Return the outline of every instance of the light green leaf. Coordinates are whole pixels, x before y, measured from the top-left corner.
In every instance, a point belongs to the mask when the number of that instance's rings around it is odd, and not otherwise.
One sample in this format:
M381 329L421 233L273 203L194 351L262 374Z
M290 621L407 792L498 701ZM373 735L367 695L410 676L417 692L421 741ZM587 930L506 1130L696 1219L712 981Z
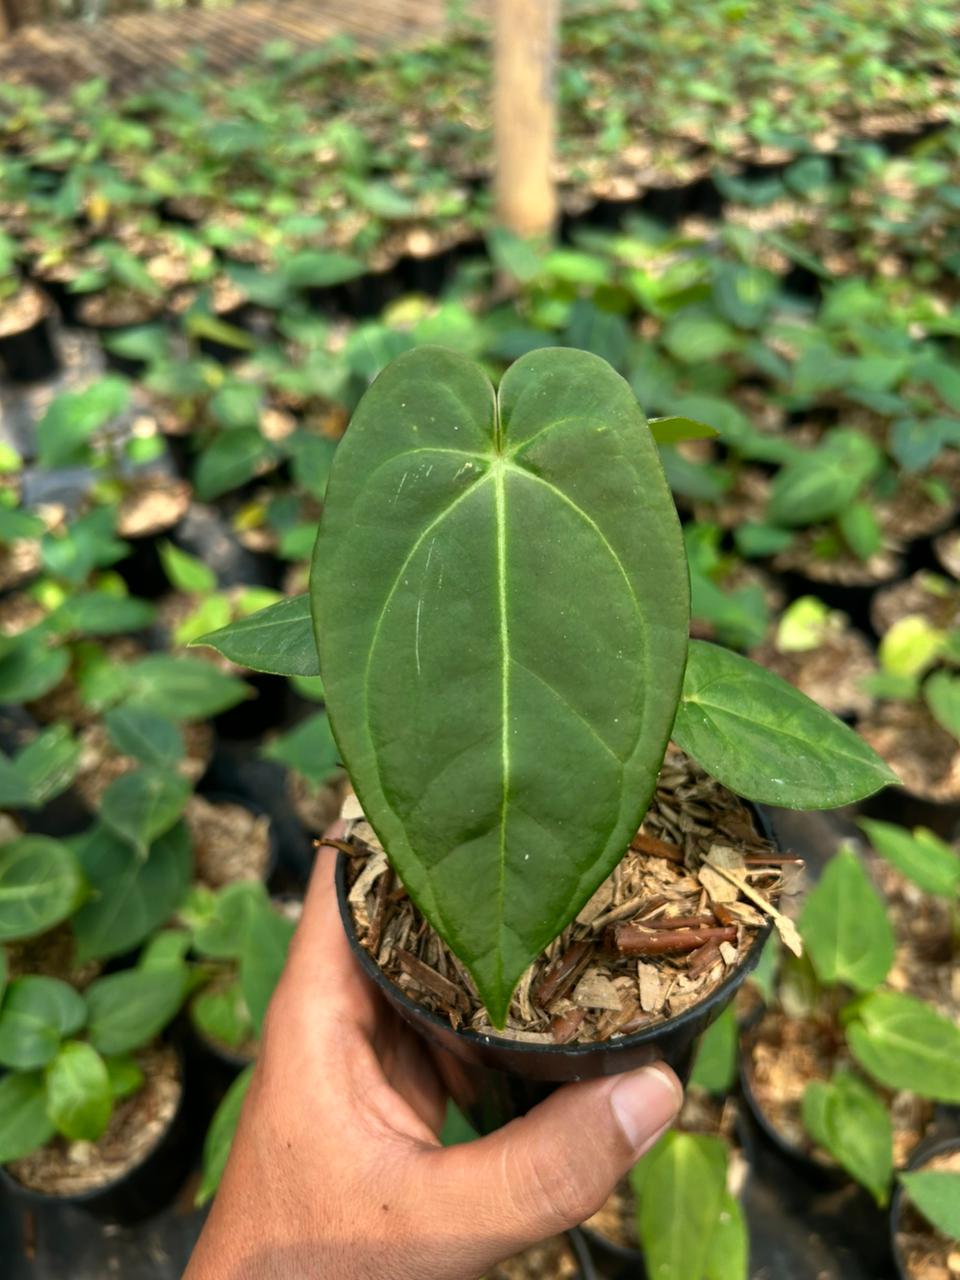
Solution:
M122 754L135 758L144 764L164 768L172 768L182 760L184 752L183 736L177 726L165 716L140 707L132 706L118 706L104 714L104 724L116 749Z
M66 673L71 658L67 648L48 648L32 634L21 640L12 651L0 658L0 704L28 703L41 697L59 684Z
M256 428L239 428L225 431L216 437L203 451L193 469L193 482L200 501L209 502L244 484L255 476L262 465L274 456L273 448Z
M741 1205L729 1192L725 1192L717 1225L711 1239L704 1280L749 1280L749 1234Z
M294 770L314 784L320 784L336 776L338 771L339 753L325 713L319 712L303 721L292 730L274 739L261 752L265 757L279 762Z
M191 843L186 825L180 822L154 842L145 860L128 841L99 824L74 843L76 855L91 889L91 895L70 920L77 942L77 958L80 963L122 955L144 941L172 915L186 894L193 870Z
M717 1137L673 1131L667 1134L643 1160L640 1184L638 1188L637 1225L649 1275L660 1280L687 1280L705 1275L711 1251L711 1243L725 1205L727 1153L724 1143Z
M56 1054L62 1038L79 1030L85 1022L87 1010L83 1000L67 983L46 976L28 975L13 980L7 989L0 1012L0 1065L20 1071L31 1070L45 1066Z
M704 423L685 417L670 416L650 419L648 425L655 441L660 445L674 445L680 442L714 438L720 434L716 429Z
M770 522L791 527L812 524L836 516L852 503L865 483L872 477L882 462L882 456L876 445L860 432L841 428L829 432L822 444L786 463L776 475L770 487L767 515Z
M49 1116L58 1131L71 1140L95 1141L103 1135L113 1111L113 1096L109 1073L102 1057L88 1044L76 1041L65 1043L46 1070L47 1106Z
M924 683L923 694L930 711L937 723L948 733L960 741L960 676L955 676L944 670L935 673Z
M184 995L185 985L182 971L171 970L124 971L99 978L87 989L86 996L89 1013L88 1033L91 1044L103 1055L125 1054L143 1046L162 1031L178 1011Z
M179 657L161 654L151 654L130 664L126 669L128 684L124 694L127 705L152 711L179 721L208 719L236 705L250 695L251 690L243 681L216 670L209 662L190 656Z
M881 1084L896 1090L909 1090L922 1096L947 1103L960 1103L960 1028L917 998L898 993L881 991L856 1001L848 1013L847 1038L850 1049L860 1066Z
M914 828L912 833L897 825L876 820L860 818L857 824L862 828L874 849L884 858L927 893L952 899L960 892L960 855L931 831L922 827Z
M128 1056L117 1056L104 1059L108 1074L111 1096L115 1101L131 1096L141 1088L145 1080L144 1072L135 1060Z
M258 881L244 881L228 885L198 903L195 893L182 914L193 931L193 946L201 955L216 959L239 959L246 945L247 932L251 921L259 909L269 910L269 901L264 885Z
M248 922L244 946L240 961L240 982L245 1001L257 1032L261 1030L268 1005L286 962L287 953L296 927L294 922L279 914L268 902L255 908Z
M236 1049L256 1033L238 981L233 981L224 988L200 992L191 1003L190 1012L196 1027L206 1036L214 1042Z
M51 928L69 915L80 904L85 892L85 885L76 858L66 844L41 836L23 836L0 847L0 941L32 937Z
M234 1081L228 1090L213 1117L204 1142L201 1183L194 1201L198 1207L208 1202L215 1192L222 1177L239 1120L244 1100L252 1078L254 1065L250 1064Z
M925 1219L940 1232L952 1240L960 1240L960 1173L922 1169L914 1172L901 1173L900 1178L912 1202Z
M689 1083L715 1094L724 1094L732 1088L737 1072L738 1027L732 1005L711 1025L701 1039Z
M212 647L234 662L251 669L286 676L317 677L320 671L310 615L309 597L304 595L293 597L236 621L225 627L195 640L192 644Z
M690 616L680 528L652 438L628 385L595 355L557 348L534 351L510 366L497 397L480 367L444 349L423 347L395 359L365 395L334 458L311 574L312 605L331 724L361 802L411 895L473 975L494 1023L502 1026L516 980L618 862L651 797L678 696Z
M158 547L159 556L165 573L172 586L177 590L187 594L206 594L217 589L217 578L213 570L201 561L168 541L161 541Z
M77 460L78 453L96 431L123 412L129 403L130 385L126 380L114 375L107 375L80 391L63 392L52 400L36 428L39 462L43 468L56 468Z
M682 696L672 735L677 744L723 784L747 799L794 809L830 808L856 801L899 779L853 731L783 680L740 655L702 641L691 641Z
M46 1144L56 1131L47 1114L45 1079L40 1072L32 1073L11 1073L0 1077L0 1163L6 1163L30 1154Z
M70 785L76 773L82 749L80 743L74 739L69 727L65 725L57 725L43 731L18 754L16 761L16 771L27 787L32 807L40 807Z
M116 778L106 789L100 802L100 817L105 825L132 845L142 859L147 858L151 844L171 828L180 816L191 793L190 782L179 776L160 769L144 767Z
M884 672L897 676L912 678L919 677L935 663L943 648L946 637L944 632L932 626L925 617L917 615L908 615L897 620L882 636L878 651L879 662Z
M804 1124L814 1141L823 1148L857 1181L869 1190L881 1207L887 1203L893 1170L892 1124L887 1108L874 1091L850 1073L838 1072L830 1082L812 1081L807 1085L803 1102Z
M809 893L798 923L805 946L820 982L830 985L844 984L858 991L870 991L885 979L894 960L895 940L883 900L873 887L857 855L848 847L842 847L829 861L819 881Z

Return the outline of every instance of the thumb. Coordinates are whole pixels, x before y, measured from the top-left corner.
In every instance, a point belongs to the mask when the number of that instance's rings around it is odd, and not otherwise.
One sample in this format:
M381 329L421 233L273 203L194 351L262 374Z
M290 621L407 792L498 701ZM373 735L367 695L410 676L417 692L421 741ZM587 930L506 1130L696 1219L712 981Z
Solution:
M436 1154L444 1163L442 1182L454 1205L471 1204L471 1245L478 1252L474 1260L480 1268L580 1223L597 1211L619 1180L675 1119L683 1100L682 1086L670 1068L660 1062L621 1076L564 1086L526 1115L484 1138Z

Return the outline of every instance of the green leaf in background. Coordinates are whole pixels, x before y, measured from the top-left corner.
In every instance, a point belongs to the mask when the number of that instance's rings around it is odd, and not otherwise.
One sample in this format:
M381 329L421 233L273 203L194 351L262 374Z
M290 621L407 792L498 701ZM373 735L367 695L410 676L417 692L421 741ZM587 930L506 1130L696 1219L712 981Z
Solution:
M937 722L947 733L960 740L960 676L953 675L946 671L937 671L925 683L923 689L924 698L931 713Z
M127 684L123 695L127 705L165 715L177 721L204 720L222 713L251 695L250 687L239 679L216 670L209 662L190 656L152 654L128 664L126 670Z
M88 1033L91 1044L103 1055L126 1054L145 1045L163 1030L178 1011L184 995L184 981L182 972L172 970L128 970L96 979L87 990L86 997L89 1012Z
M137 706L118 706L104 713L103 722L117 751L140 761L146 765L170 769L175 767L183 758L184 746L182 734L178 727L164 715Z
M233 981L224 988L201 991L191 1003L190 1011L193 1021L202 1034L215 1042L233 1049L238 1048L256 1033L238 981Z
M659 445L674 445L683 441L715 438L720 434L715 428L686 417L671 416L649 419L648 424L654 439Z
M0 1164L21 1158L42 1147L56 1133L47 1113L46 1084L41 1072L30 1073L11 1073L0 1077Z
M127 596L115 596L103 591L80 592L68 598L56 613L52 621L57 630L82 636L113 635L142 630L150 624L155 615L155 608L145 601Z
M304 431L297 431L287 442L292 455L292 468L295 482L319 501L323 501L329 472L337 446L337 441Z
M83 1000L68 983L52 978L38 975L28 975L10 981L0 1011L0 1065L17 1070L31 1070L45 1066L55 1055L63 1037L79 1030L86 1020L87 1010Z
M440 1134L441 1143L445 1148L473 1141L480 1136L460 1110L452 1101L448 1100L443 1128Z
M839 616L826 605L814 596L803 596L794 600L782 613L777 624L775 647L781 652L809 652L818 648L824 641L833 626L833 620Z
M900 1173L899 1178L916 1209L934 1228L952 1240L960 1240L960 1173L922 1169L912 1172Z
M821 444L784 465L774 478L770 488L767 515L770 522L792 527L815 523L838 515L854 501L861 489L876 472L882 461L882 455L870 439L857 431L841 428L830 431Z
M44 641L31 632L22 636L19 643L8 653L0 658L0 703L7 704L29 703L41 697L60 683L67 671L70 659L69 651L64 648L47 648Z
M267 1008L286 961L287 954L296 926L294 922L279 914L271 904L267 903L255 908L248 923L245 942L240 961L240 983L244 999L257 1032L261 1032Z
M881 667L885 673L913 679L920 676L934 664L943 650L946 635L943 631L932 626L925 618L918 615L908 615L897 620L881 637L878 654Z
M293 597L236 621L221 629L193 640L193 644L212 647L237 664L255 670L286 676L317 677L320 673L317 645L313 633L308 595Z
M77 860L68 845L44 836L23 836L0 847L0 941L28 938L44 932L66 918L81 903L86 888Z
M111 1095L114 1101L131 1096L141 1088L145 1081L144 1072L131 1056L117 1056L105 1059Z
M186 895L193 869L191 841L185 824L178 823L153 843L145 860L128 841L103 826L96 826L75 841L74 850L91 890L90 897L71 918L71 927L77 940L77 959L80 963L122 955L145 940L171 916Z
M339 752L330 729L328 718L324 712L318 712L303 721L292 730L275 738L261 752L265 757L282 763L316 785L324 783L337 775L339 766Z
M363 273L366 269L362 261L354 257L333 252L325 252L308 250L294 255L282 266L283 274L288 284L294 288L314 288L331 287L355 278Z
M217 578L212 569L201 561L168 541L161 541L157 547L163 569L171 585L178 591L188 594L206 594L217 589Z
M803 1101L803 1122L813 1140L822 1147L857 1181L869 1190L881 1207L887 1203L893 1171L892 1123L886 1106L872 1089L848 1072L838 1072L830 1082L812 1081L807 1085Z
M884 763L852 730L782 679L740 655L703 641L691 641L682 696L673 730L674 741L720 782L747 799L794 809L832 808L859 800L898 779Z
M704 1276L726 1194L727 1150L722 1140L711 1136L673 1131L665 1135L645 1157L631 1176L637 1195L637 1226L648 1272L659 1280L687 1280Z
M674 713L689 625L684 554L678 521L652 438L628 385L596 356L557 347L533 352L510 366L496 395L480 367L443 349L423 347L398 358L366 393L335 456L311 574L312 605L331 724L362 803L413 898L474 976L493 1022L502 1026L514 986L526 967L617 863L649 802Z
M192 480L200 501L209 502L250 481L265 463L274 457L273 447L261 434L257 428L247 427L228 430L219 435L206 447L194 466Z
M96 1141L102 1136L108 1125L113 1109L113 1095L109 1073L103 1058L87 1043L71 1041L64 1044L46 1071L47 1101L48 1115L58 1131L70 1140Z
M865 1071L881 1084L896 1090L907 1090L943 1103L960 1103L960 1027L920 1000L904 994L881 990L854 1002L847 1015L847 1040L854 1058Z
M762 558L775 555L789 548L793 541L794 535L789 531L765 524L746 522L737 526L734 532L734 540L738 551L746 558Z
M883 541L882 531L871 505L862 501L856 501L842 509L838 516L838 523L842 536L853 553L862 561L866 561L882 549Z
M895 940L884 902L871 883L858 856L849 846L842 846L828 862L820 879L809 893L797 925L819 980L827 985L844 984L858 991L870 991L884 980L894 961Z
M16 771L27 787L32 807L39 808L68 787L73 780L79 763L82 748L80 742L76 741L68 725L55 725L41 732L18 754L15 764Z
M931 831L923 827L915 827L912 833L895 824L859 817L858 822L874 849L886 860L927 893L954 900L960 892L960 854Z
M724 1094L730 1091L736 1079L738 1055L738 1030L736 1016L731 1005L709 1028L701 1039L689 1083L715 1094Z
M204 1142L202 1165L202 1178L194 1203L199 1207L208 1202L218 1187L225 1168L244 1102L253 1074L254 1064L250 1064L236 1078L225 1095L213 1117Z
M259 881L244 881L226 885L217 892L192 893L180 915L192 930L193 946L201 955L215 959L239 959L245 948L248 928L255 914L261 909L269 910L269 900L264 885Z
M129 404L131 386L126 380L115 375L106 375L82 390L63 392L52 400L36 428L39 465L48 469L60 467L73 462L94 433L121 414Z
M99 811L102 822L115 833L130 843L142 859L146 859L152 843L171 828L180 816L191 794L191 784L184 778L160 769L144 767L116 778L105 790L100 803Z
M258 430L263 404L263 391L261 386L254 382L231 378L222 384L210 399L209 409L213 419L226 429L252 428Z
M726 1190L723 1198L717 1225L711 1239L704 1280L749 1280L749 1234L743 1211L738 1200Z

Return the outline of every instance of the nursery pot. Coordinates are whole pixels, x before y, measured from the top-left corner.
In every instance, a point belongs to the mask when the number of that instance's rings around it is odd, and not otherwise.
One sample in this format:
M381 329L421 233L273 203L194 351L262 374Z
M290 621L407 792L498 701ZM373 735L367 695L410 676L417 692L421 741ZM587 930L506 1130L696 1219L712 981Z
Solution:
M187 1057L178 1044L176 1048L182 1085L178 1106L167 1127L141 1161L114 1181L84 1192L59 1195L25 1187L0 1164L0 1182L21 1202L36 1205L68 1205L80 1209L101 1220L122 1225L133 1225L158 1212L170 1202L183 1185L198 1155L205 1126L198 1117Z
M356 938L348 897L347 868L350 860L341 852L337 861L336 886L341 918L356 960L398 1014L432 1044L442 1050L441 1071L452 1098L479 1133L489 1133L530 1110L561 1084L616 1075L661 1060L667 1063L684 1083L689 1076L699 1038L728 1005L750 972L755 968L772 927L772 920L760 931L739 966L698 1003L677 1016L629 1035L590 1044L532 1044L450 1027L448 1022L414 1001L390 981Z
M934 1157L960 1151L960 1135L955 1134L950 1136L935 1135L920 1143L913 1152L905 1169L911 1172L919 1169L931 1161ZM906 1270L906 1261L898 1245L897 1232L907 1199L905 1190L898 1182L892 1198L890 1210L890 1243L898 1280L917 1280Z
M0 367L11 382L20 383L32 383L52 377L59 371L60 363L51 333L49 304L45 303L42 313L28 327L0 336Z

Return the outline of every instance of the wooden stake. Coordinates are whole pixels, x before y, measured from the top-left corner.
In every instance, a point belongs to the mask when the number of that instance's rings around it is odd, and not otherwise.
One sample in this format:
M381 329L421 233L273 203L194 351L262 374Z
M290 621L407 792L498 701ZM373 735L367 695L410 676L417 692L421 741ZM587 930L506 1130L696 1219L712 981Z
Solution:
M495 148L495 192L497 216L501 225L523 237L537 237L551 234L556 216L556 197L552 175L555 120L553 77L556 54L558 19L558 0L495 0L495 71L494 100Z

